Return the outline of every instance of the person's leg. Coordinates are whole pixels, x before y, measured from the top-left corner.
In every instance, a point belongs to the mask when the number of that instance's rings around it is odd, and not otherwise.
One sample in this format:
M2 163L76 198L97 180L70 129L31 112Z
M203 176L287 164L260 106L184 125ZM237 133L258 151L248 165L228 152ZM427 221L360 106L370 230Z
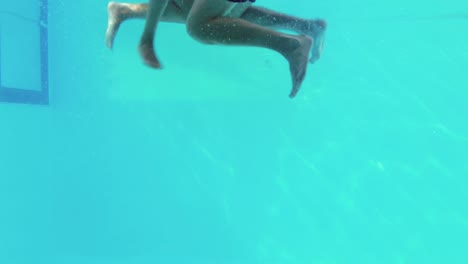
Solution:
M319 59L322 52L324 41L324 33L326 29L326 21L319 19L314 20L300 18L281 13L261 7L250 6L241 14L240 18L256 24L272 28L289 30L312 37L314 41L310 62L314 62ZM132 18L138 18L143 19L147 17L148 4L134 4L110 2L108 6L109 18L108 27L106 33L106 45L110 48L112 48L115 36L120 25L124 20ZM179 23L185 23L189 10L194 0L179 0L177 1L170 1L161 17L161 21Z
M141 19L145 19L148 12L148 4L133 4L125 3L111 2L107 5L108 19L106 34L106 46L111 49L113 46L115 37L120 26L125 20L134 18ZM170 1L167 5L161 17L161 21L167 22L184 24L187 17L190 5L193 0L183 0L179 1Z
M243 19L227 17L222 17L225 13L232 9L233 5L237 5L224 0L195 0L186 22L188 33L195 39L201 42L209 44L238 45L263 47L276 51L282 55L288 60L293 84L290 97L294 97L298 91L304 79L308 63L308 58L312 45L312 39L303 35L297 36L281 33L270 29L247 21Z
M322 52L324 41L324 35L326 28L326 22L320 19L314 20L308 19L304 19L281 13L261 7L257 7L251 6L242 14L241 18L253 23L272 28L283 29L293 31L310 36L314 41L310 62L312 63L319 59Z
M107 7L108 13L108 23L105 38L106 46L111 49L113 48L114 40L118 30L122 22L128 19L133 18L146 18L147 14L148 4L129 4L125 3L109 2Z
M158 69L162 67L160 62L155 53L154 46L154 38L157 25L167 5L169 0L149 0L149 4L146 21L145 27L142 35L140 41L139 47L138 47L140 55L147 66Z
M106 40L106 46L111 49L112 49L115 37L120 26L125 20L135 18L140 19L144 19L147 17L148 5L146 4L136 4L124 3L110 2L108 5L108 23L105 40ZM170 1L166 7L160 20L166 22L181 23L185 23L189 10L187 6L182 6L178 4L174 1ZM190 3L191 1L184 0L180 2L182 3L186 2Z

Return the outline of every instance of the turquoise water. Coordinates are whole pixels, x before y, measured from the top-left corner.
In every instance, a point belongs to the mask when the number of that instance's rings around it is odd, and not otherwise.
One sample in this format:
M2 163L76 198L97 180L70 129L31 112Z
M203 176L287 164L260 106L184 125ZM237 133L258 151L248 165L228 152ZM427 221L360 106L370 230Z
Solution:
M50 106L0 104L0 264L22 263L131 264L156 263L193 264L276 263L309 264L394 263L468 263L468 179L468 79L466 74L468 67L468 1L390 1L379 3L375 1L256 1L261 5L304 17L325 17L330 24L323 59L308 68L306 80L296 99L289 100L290 81L286 62L276 54L263 49L203 46L190 39L181 25L160 24L156 47L165 68L161 71L150 70L141 64L135 48L144 22L135 20L122 25L113 53L106 49L103 40L107 19L106 0L50 1L49 20Z

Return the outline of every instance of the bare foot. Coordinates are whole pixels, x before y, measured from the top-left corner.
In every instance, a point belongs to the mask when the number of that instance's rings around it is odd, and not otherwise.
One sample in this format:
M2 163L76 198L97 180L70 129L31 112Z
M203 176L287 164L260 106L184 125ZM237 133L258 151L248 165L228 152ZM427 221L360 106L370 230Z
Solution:
M303 35L296 37L299 42L299 46L292 52L286 57L290 65L290 69L293 85L291 92L289 96L291 98L295 97L300 88L305 77L306 72L308 64L309 55L311 51L312 47L313 41L310 37Z
M313 63L317 61L321 56L323 50L325 38L325 33L327 26L326 20L322 20L318 19L319 20L310 20L310 22L308 32L304 33L309 36L313 39L313 46L311 52L311 56L309 60L310 63Z
M110 49L114 48L113 47L114 40L121 23L123 20L123 14L126 12L130 11L128 8L125 4L121 4L114 2L109 2L108 7L108 24L105 38L106 46Z
M159 61L155 53L152 41L141 41L139 47L138 47L140 55L142 58L144 63L148 66L157 69L162 69L161 63Z

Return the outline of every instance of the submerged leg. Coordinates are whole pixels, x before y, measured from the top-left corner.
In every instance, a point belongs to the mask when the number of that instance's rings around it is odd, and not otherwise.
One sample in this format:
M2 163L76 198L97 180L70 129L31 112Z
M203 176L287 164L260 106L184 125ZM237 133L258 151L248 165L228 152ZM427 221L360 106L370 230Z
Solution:
M323 49L324 41L324 35L326 28L326 21L318 19L317 20L303 19L260 7L256 7L250 6L243 14L241 18L253 23L264 26L273 28L282 29L293 31L310 36L314 41L314 43L311 54L310 62L313 63L320 58Z
M155 32L159 21L167 5L169 0L150 0L147 15L145 27L142 35L140 41L139 47L138 47L140 55L146 65L157 69L161 68L161 64L155 53L154 46L154 42Z
M314 42L311 54L310 61L312 63L319 59L323 49L324 41L324 35L326 28L326 22L322 20L303 19L274 11L261 7L257 7L251 6L242 14L241 18L259 25L277 29L283 29L292 31L312 37ZM131 18L138 18L143 19L147 17L148 4L134 4L110 2L108 6L109 20L106 36L106 45L110 48L112 48L115 37L121 23L125 20ZM162 15L161 20L166 22L185 23L192 1L170 1ZM181 7L176 3L182 3Z
M201 42L209 44L240 45L262 47L277 51L288 60L293 84L290 97L294 97L299 90L304 79L308 63L308 59L309 53L312 47L312 39L304 35L297 36L281 33L259 25L247 21L243 19L225 17L221 17L226 11L231 9L233 4L223 0L195 0L191 10L187 19L187 29L190 35Z
M107 9L108 9L108 25L106 31L106 36L105 38L106 42L106 46L111 49L113 48L114 39L121 24L124 21L131 18L145 18L147 14L148 6L147 4L131 4L123 3L109 2Z
M124 3L110 2L108 5L108 23L105 40L106 40L106 46L111 49L112 49L115 37L122 22L128 19L136 18L140 19L144 19L147 17L148 5L146 4L134 4ZM185 23L188 12L185 8L182 8L175 3L174 1L170 1L163 13L161 17L161 21L168 22L181 23Z

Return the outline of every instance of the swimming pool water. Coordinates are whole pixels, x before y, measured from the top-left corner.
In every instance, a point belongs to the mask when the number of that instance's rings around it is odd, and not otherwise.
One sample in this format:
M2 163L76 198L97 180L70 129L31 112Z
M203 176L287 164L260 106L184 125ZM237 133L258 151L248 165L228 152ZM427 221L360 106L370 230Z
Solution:
M304 17L322 17L328 20L327 42L322 59L308 69L306 80L296 99L289 99L290 81L286 62L276 54L263 49L205 46L190 39L181 25L160 24L156 48L165 68L161 71L150 70L141 64L136 49L143 21L130 21L121 27L113 53L105 48L103 38L107 20L106 1L49 1L49 62L51 102L46 106L0 103L0 263L117 263L121 264L158 263L290 263L294 264L411 263L466 263L468 239L468 180L468 91L468 18L468 3L464 1L396 1L385 3L370 1L256 1L261 5Z

